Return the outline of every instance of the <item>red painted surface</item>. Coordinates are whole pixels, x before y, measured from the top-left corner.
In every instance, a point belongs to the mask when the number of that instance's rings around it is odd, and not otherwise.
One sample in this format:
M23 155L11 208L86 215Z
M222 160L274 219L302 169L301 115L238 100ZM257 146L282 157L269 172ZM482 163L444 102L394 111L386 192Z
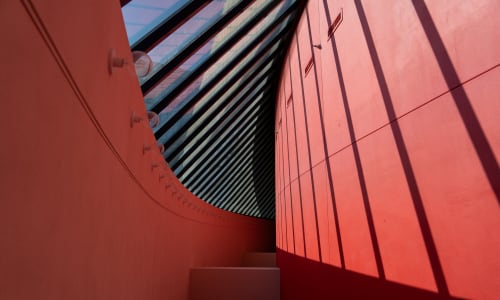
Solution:
M482 299L500 299L500 239L496 231L500 226L500 172L497 164L500 153L500 128L498 121L500 110L500 34L499 1L489 0L473 2L455 1L320 1L309 2L292 42L283 71L277 105L276 129L277 221L277 232L286 234L287 239L277 239L278 253L277 257L282 276L282 299L375 298L411 299L451 297ZM343 19L329 40L328 30L341 11ZM314 64L306 75L305 68L312 57ZM285 105L291 94L293 101Z
M280 300L280 269L276 267L255 267L237 267L223 268L219 267L211 268L192 268L190 274L190 300L231 300L235 299L248 300L262 299L263 300Z
M156 149L143 153L143 145L155 145L153 134L144 122L130 126L131 112L146 113L138 84L132 69L118 69L110 76L107 66L109 48L114 48L119 56L131 57L117 1L8 1L0 5L1 35L5 46L0 51L3 59L0 77L0 98L2 102L0 162L0 299L188 299L189 268L196 267L239 265L243 253L250 251L268 251L274 249L273 222L252 219L219 210L196 198L185 189L167 167L154 165L164 160Z
M312 260L286 252L279 250L277 251L278 263L280 265L281 285L281 299L390 299L454 299L452 298L444 297L430 291L400 284L392 281L385 281L369 276ZM293 286L289 285L293 282Z

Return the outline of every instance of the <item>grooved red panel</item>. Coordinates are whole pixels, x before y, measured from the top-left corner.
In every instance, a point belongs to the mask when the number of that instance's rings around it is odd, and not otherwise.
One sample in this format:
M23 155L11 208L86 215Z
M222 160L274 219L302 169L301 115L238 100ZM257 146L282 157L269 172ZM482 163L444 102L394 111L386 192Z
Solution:
M305 237L304 226L309 226L309 223L304 225L303 218L303 212L301 203L304 199L300 192L299 187L299 181L298 179L291 182L291 192L292 196L290 197L291 211L291 216L293 213L293 229L294 235L293 237L295 245L295 254L305 256L307 251Z
M312 169L315 186L319 231L320 243L322 255L322 262L339 267L341 265L340 260L339 248L336 229L334 212L330 190L330 186L327 173L326 165L325 163L321 163Z
M308 226L304 226L304 230L306 253L306 257L310 259L319 261L319 250L317 232L315 210L314 203L315 199L313 197L312 187L313 187L309 171L300 177L302 203L302 207L304 222Z
M285 137L287 148L284 149L287 154L287 163L285 168L287 172L286 176L288 176L288 184L289 184L298 177L298 173L297 164L301 162L296 159L298 154L300 158L300 150L304 148L301 143L299 138L296 139L296 133L295 131L296 127L294 123L294 105L285 108L286 118L285 124L286 128ZM295 104L296 97L292 100Z
M352 149L348 148L334 156L330 159L331 170L335 189L335 194L339 216L340 232L344 253L346 269L360 273L373 276L378 276L372 246L372 240L369 231L368 222L358 179L358 173L356 169Z
M308 163L306 171L310 170L311 168L324 159L325 155L323 146L326 141L323 137L323 131L321 121L320 109L318 101L317 85L316 84L318 78L316 77L314 69L313 69L310 74L303 79L304 89L311 92L306 97L305 106L307 114L307 119L306 119L308 127L307 138L304 142L309 144L311 164ZM308 162L309 157L303 159Z
M294 161L290 161L290 166L294 166L292 176L292 178L296 178L301 174L309 169L310 165L308 160L309 150L307 142L307 132L305 123L306 121L304 111L304 98L302 92L302 73L301 68L305 67L306 62L304 60L301 66L299 66L299 61L295 59L290 61L290 67L287 71L291 71L291 84L293 92L293 105L287 109L290 111L288 120L289 122L295 118L295 125L289 127L289 131L295 130L297 151L298 153L298 164ZM293 39L291 46L292 48L296 47L295 39Z
M299 214L294 217L294 212L293 212L291 195L290 186L286 186L284 191L285 211L285 212L287 216L286 221L287 226L286 230L287 234L287 248L289 252L294 253L295 253L295 243L296 245L295 237L296 233L294 232L295 230L295 225L294 223L299 221L295 221L295 219L299 218Z
M395 280L402 283L430 290L436 289L424 242L412 200L412 196L405 178L405 171L400 161L398 152L390 126L387 126L359 142L359 148L370 205L372 209L375 228L381 252L381 256L385 271L388 280Z

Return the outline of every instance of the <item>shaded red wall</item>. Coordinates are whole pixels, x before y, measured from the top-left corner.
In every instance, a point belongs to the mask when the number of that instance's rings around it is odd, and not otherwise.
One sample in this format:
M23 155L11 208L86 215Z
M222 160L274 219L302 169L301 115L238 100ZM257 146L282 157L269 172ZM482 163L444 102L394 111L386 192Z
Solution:
M500 227L500 174L498 163L500 152L500 127L497 119L500 114L500 33L499 2L492 0L470 2L458 1L321 1L310 1L294 36L282 75L276 115L276 176L278 265L282 268L282 299L311 299L371 297L379 296L387 298L458 297L481 299L496 299L500 297L500 239L497 232Z
M130 127L131 112L145 113L141 92L133 68L117 69L110 75L107 66L109 49L114 48L119 56L131 59L118 1L37 1L5 1L0 4L2 71L0 75L0 98L2 102L0 162L0 299L188 299L189 267L239 265L242 254L248 251L268 251L274 249L274 222L252 219L219 210L192 196L177 180L154 147L155 141L149 126L143 122ZM143 152L143 146L154 146L151 150Z

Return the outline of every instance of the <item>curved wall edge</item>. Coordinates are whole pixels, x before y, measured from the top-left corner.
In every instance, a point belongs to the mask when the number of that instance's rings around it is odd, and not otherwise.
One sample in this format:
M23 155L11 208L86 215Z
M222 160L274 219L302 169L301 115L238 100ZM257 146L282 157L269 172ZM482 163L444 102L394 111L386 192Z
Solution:
M188 299L189 268L195 267L239 265L244 252L274 250L274 222L247 217L220 210L195 197L187 191L167 167L158 165L164 161L158 151L143 151L144 145L154 145L155 140L147 124L130 125L131 112L145 112L135 74L128 69L118 69L110 75L107 68L109 48L115 49L117 54L127 57L129 52L118 1L67 1L10 1L1 5L0 17L6 25L0 29L5 42L10 46L1 48L5 71L0 74L0 92L4 114L0 121L3 145L0 150L1 173L0 190L0 253L0 298L11 299L45 298L50 299Z

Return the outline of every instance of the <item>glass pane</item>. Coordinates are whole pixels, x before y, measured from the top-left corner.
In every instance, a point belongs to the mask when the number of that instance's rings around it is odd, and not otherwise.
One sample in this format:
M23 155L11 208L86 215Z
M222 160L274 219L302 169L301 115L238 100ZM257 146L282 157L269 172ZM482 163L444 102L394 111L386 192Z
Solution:
M223 85L237 75L237 74L245 65L259 54L260 47L256 47L256 48L252 50L250 54L246 56L244 60L233 69L220 81L218 86L210 91L203 99L207 99L210 98L221 89ZM268 57L278 49L278 43L274 44L265 54L260 57L256 65L268 58ZM236 83L231 86L230 91L240 88L240 83L244 81L248 75L248 73L239 79ZM197 103L194 108L195 109L203 103L203 100ZM215 68L218 66L212 66Z
M209 130L213 134L215 128L213 128L214 124L219 121L222 117L226 116L226 112L234 106L238 106L245 101L239 97L249 92L250 87L253 87L253 92L257 91L265 85L267 81L266 77L261 77L270 70L272 63L270 62L267 66L261 69L253 78L245 88L238 92L238 96L231 100L225 107L221 107L221 105L229 100L228 98L231 93L231 91L226 92L215 104L211 106L203 116L199 118L183 132L187 132L192 141L187 145L184 148L188 149L194 143L203 135L209 134ZM160 139L163 143L168 143L169 145L166 150L165 156L169 155L186 140L187 135L183 135L174 141L169 141L169 140L177 130L172 129L167 131ZM204 128L200 128L202 124L207 118L211 118L209 122ZM230 118L226 118L220 125L222 128ZM240 110L236 109L230 114L232 115Z
M211 45L208 44L199 50L197 54L188 59L183 65L175 70L169 75L162 79L160 83L157 85L149 92L145 96L145 102L148 109L150 109L163 98L164 95L172 90L175 86L177 84L185 79L189 75L193 60L198 59L198 55L206 55L210 50ZM173 107L177 106L183 98L184 99L188 95L195 90L199 90L201 83L202 78L200 77L193 82L179 95L176 98L168 107L164 109L164 112L171 111Z
M235 33L239 27L250 21L250 16L261 10L263 1L257 1L252 5L233 21L214 38L173 72L169 75L157 86L145 96L147 105L149 109L167 95L202 63L208 59L209 55L218 49L229 36ZM249 44L254 41L257 35L270 25L274 21L275 17L283 12L291 4L287 3L286 5L282 3L278 5L262 20L248 33L240 39L240 41L233 46L213 65L203 74L203 78L198 78L198 87L203 87L207 81L211 78L231 60L237 55ZM287 20L281 24L286 24Z
M201 148L208 143L212 143L215 141L209 137L219 135L226 124L231 123L229 125L233 126L240 123L240 121L230 121L234 116L237 120L247 113L241 113L247 111L258 103L263 94L261 88L266 84L267 80L262 78L262 75L266 74L270 69L273 62L271 61L256 74L251 81L238 95L245 95L248 90L252 87L252 92L243 99L237 99L226 106L225 108L217 112L216 116L212 117L208 125L199 132L193 136L189 135L190 141L187 145L182 148L184 151L177 153L175 157L170 160L172 166L180 159L185 160L185 151L187 154L191 154L198 151L190 150L190 149L195 143L203 137L202 142L197 149ZM177 141L169 141L165 155L170 155L181 142L187 138L185 136L181 136ZM229 110L232 106L236 106L237 108L231 112L230 117L227 118L214 129L213 125L226 114L225 110ZM164 137L172 135L170 134L180 129L176 127L160 138L160 141L165 142ZM202 121L196 120L198 121L190 127L196 127ZM208 132L208 136L204 137L202 136ZM259 84L255 85L258 78ZM238 103L233 103L237 100L239 100ZM226 92L225 97L229 96ZM190 132L189 128L186 132ZM214 109L212 106L210 110Z
M211 72L205 72L205 77L209 78L216 72L222 68L234 57L240 53L242 49L253 41L259 33L260 33L274 21L277 15L288 7L285 3L281 3L274 8L268 15L256 24L256 26L242 37L238 43L233 46L215 63L216 67L212 68ZM245 25L249 22L251 16L258 13L259 11L258 7L252 7L247 10L230 24L223 29L215 38L213 50L217 49L228 37L232 35L241 27ZM265 1L256 1L259 2L267 2ZM269 35L266 39L270 38Z
M240 122L232 122L228 124L225 120L220 126L216 128L212 128L209 126L206 127L211 129L212 138L204 138L201 142L196 148L191 149L195 143L199 141L199 139L191 139L187 146L182 148L182 150L173 157L170 161L172 165L178 162L179 159L186 162L186 156L193 155L196 157L197 155L201 155L200 150L201 149L209 144L214 144L219 138L214 137L226 131L222 131L224 125L228 125L229 128L234 125L240 124L242 120L255 105L258 105L258 100L260 100L260 95L258 98L254 92L249 98L251 97L251 101L244 106L240 107L231 114L231 118L226 119L240 120ZM245 99L244 103L245 102L249 102L249 99ZM175 149L175 143L174 146Z
M160 114L160 124L157 128L162 127L173 114L181 109L181 107L194 97L203 84L203 76L200 76L197 80L190 85L184 92L174 99L174 101L164 110ZM256 47L244 60L220 81L218 85L211 89L202 99L203 100L196 102L187 114L191 114L195 111L208 99L223 88L224 83L230 80L237 73L242 69L246 62L255 57L259 52L259 47ZM278 47L277 42L266 54L260 57L256 65L270 56ZM230 91L239 88L239 83L246 77L241 77L236 83L231 86ZM176 126L182 124L186 121L186 116L185 114L181 120L177 122ZM191 91L189 95L186 95L188 91ZM217 66L211 66L214 68Z
M187 162L192 160L195 161L186 171L179 179L182 181L189 177L192 172L198 171L198 165L203 162L211 158L207 157L210 152L216 149L214 153L211 157L216 157L218 153L222 151L226 147L228 143L232 143L232 138L227 138L231 133L235 133L235 128L240 124L243 117L247 115L247 112L250 112L250 117L254 116L257 112L253 107L260 107L259 101L255 101L245 109L245 112L240 115L229 127L217 140L218 141L222 140L223 141L221 145L219 145L213 141L207 139L197 148L201 149L208 144L210 144L207 149L204 153L197 153L190 152L187 157L182 160ZM183 170L184 166L182 164L173 171L177 174ZM256 97L256 100L260 100L263 95L262 93ZM255 128L250 128L251 131L255 130ZM243 130L249 130L248 129L241 129Z
M259 73L245 88L238 92L238 94L242 95L248 92L251 86L254 90L258 90L264 86L267 82L267 78L262 78L261 75L268 72L273 62L270 62L267 66L262 69ZM231 102L228 106L222 109L220 107L220 105L213 105L206 113L209 114L216 110L220 110L217 114L217 116L212 119L207 127L209 129L210 125L216 122L223 116L225 116L225 111L229 109L232 105ZM201 117L186 131L189 133L195 132L197 125L205 120L205 118ZM223 98L223 100L226 100L230 93L226 93ZM260 79L259 83L255 86L257 77ZM221 127L225 124L226 121L221 123ZM202 133L206 131L204 128L201 132ZM222 100L217 102L223 102Z
M182 49L188 44L196 39L219 19L224 13L232 8L240 2L236 1L215 0L211 2L193 16L166 38L163 40L150 51L148 53L153 61L153 72L148 76L141 79L141 84L147 80L160 69L169 61L174 57L179 54ZM208 55L212 46L210 42L203 47L207 50L199 54ZM186 65L182 67L183 70L189 69L190 68Z
M186 1L180 0L168 0L164 1L150 0L133 0L122 8L122 12L126 28L129 43L131 46L154 29L163 21L179 9Z
M215 77L215 70L222 67L218 64L214 64L208 69L206 73L200 76L193 82L163 110L164 113L169 113L178 110L178 106L182 103L186 103L196 95L199 90L209 81L204 79L208 77L205 74L211 74ZM148 107L151 107L165 97L165 93L161 91L162 88L166 89L166 92L169 92L173 86L172 81L177 80L182 80L182 76L186 74L175 77L178 73L174 72L171 76L167 77L160 85L151 92L146 95L146 102ZM212 88L208 96L202 97L206 99L211 96L219 90L221 86L229 80L245 66L245 64L255 57L259 52L262 47L263 41L258 46L253 49L244 59L221 80L215 88ZM277 45L274 45L267 53L261 60L277 49ZM276 30L268 36L264 41L275 36L279 31ZM199 101L201 104L203 101ZM238 86L237 83L235 88Z

